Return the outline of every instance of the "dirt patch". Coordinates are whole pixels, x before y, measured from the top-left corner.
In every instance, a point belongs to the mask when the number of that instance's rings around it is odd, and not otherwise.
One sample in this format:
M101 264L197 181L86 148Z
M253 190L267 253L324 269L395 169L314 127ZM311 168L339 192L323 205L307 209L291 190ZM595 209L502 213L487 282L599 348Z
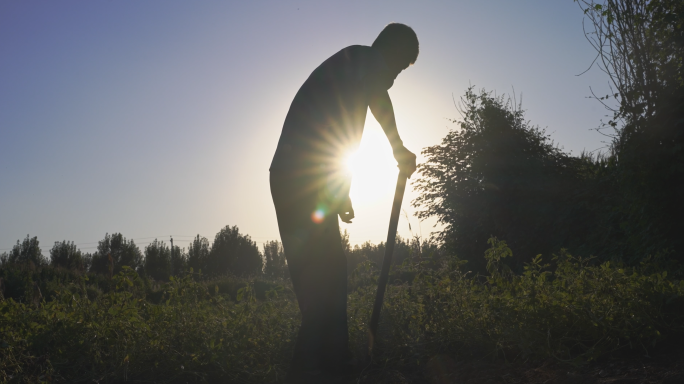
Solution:
M653 357L641 357L625 359L615 359L589 364L579 368L567 364L551 361L532 363L500 363L480 361L457 361L448 355L438 355L429 360L423 369L401 370L390 370L379 367L367 369L355 383L363 384L404 383L449 384L455 383L472 384L590 384L684 384L684 352Z

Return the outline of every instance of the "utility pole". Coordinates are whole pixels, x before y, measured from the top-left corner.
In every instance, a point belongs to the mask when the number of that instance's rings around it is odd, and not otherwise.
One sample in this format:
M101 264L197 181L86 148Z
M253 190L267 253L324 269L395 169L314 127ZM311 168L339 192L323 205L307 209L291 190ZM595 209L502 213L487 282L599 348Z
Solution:
M171 250L171 258L173 261L173 240L172 236L170 236Z

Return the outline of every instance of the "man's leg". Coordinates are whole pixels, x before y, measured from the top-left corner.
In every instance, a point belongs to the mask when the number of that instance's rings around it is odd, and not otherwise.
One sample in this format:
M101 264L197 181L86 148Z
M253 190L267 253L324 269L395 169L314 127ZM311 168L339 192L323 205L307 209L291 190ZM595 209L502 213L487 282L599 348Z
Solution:
M321 369L324 338L324 329L327 322L325 288L327 279L324 262L320 255L323 250L323 227L311 221L311 215L316 206L316 194L312 193L311 182L285 174L271 173L271 190L278 219L278 223L292 283L302 315L302 322L296 341L290 371L292 375L305 371L312 371Z
M339 231L339 223L336 216L326 223L324 239L326 253L322 255L326 262L327 267L326 298L326 312L329 316L326 323L324 346L324 368L329 371L337 373L344 371L345 366L351 359L348 342L347 305L347 263Z
M302 315L302 323L297 339L290 371L296 371L325 369L331 371L339 371L340 366L351 359L348 344L348 334L346 308L347 304L347 289L346 258L341 243L337 214L332 214L325 218L322 223L314 223L311 215L316 207L316 193L306 194L302 191L315 191L316 188L301 188L313 183L271 173L271 188L278 219L279 227L292 282Z

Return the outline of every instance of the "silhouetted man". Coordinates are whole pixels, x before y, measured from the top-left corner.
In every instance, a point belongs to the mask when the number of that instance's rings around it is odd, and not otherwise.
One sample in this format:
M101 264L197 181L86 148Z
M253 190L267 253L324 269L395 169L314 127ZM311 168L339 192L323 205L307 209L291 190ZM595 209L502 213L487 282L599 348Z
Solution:
M400 168L410 176L416 169L416 156L404 147L397 130L392 103L387 91L399 73L415 62L419 51L418 39L414 31L406 25L393 23L385 27L371 47L356 45L345 48L330 57L314 70L296 94L285 120L279 142L270 169L270 186L290 275L302 315L302 320L288 377L293 381L324 381L350 370L352 357L348 347L346 258L340 239L338 218L349 224L355 215L349 196L350 176L344 171L343 158L360 143L368 107L383 128Z

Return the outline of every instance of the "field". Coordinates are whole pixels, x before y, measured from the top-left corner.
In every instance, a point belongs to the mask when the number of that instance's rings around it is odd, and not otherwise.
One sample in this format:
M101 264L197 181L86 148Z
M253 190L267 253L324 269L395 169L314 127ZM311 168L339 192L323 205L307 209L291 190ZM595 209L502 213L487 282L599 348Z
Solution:
M470 383L556 382L575 378L577 382L613 382L616 377L641 377L641 383L681 376L681 355L669 353L682 341L684 313L684 282L669 276L674 267L664 258L653 258L630 268L561 253L547 262L538 256L521 274L513 274L501 261L512 253L505 242L492 239L485 255L489 276L473 275L459 259L427 254L415 254L393 269L383 311L377 353L359 377L358 382ZM0 381L15 383L56 382L118 383L123 382L193 383L198 382L273 383L283 380L299 322L299 312L288 281L224 277L207 279L192 271L163 284L141 276L128 267L112 276L79 273L52 267L33 268L29 265L7 265L0 269L6 295L0 303ZM366 260L349 275L349 332L355 355L362 357L367 343L366 330L376 285L377 266Z

